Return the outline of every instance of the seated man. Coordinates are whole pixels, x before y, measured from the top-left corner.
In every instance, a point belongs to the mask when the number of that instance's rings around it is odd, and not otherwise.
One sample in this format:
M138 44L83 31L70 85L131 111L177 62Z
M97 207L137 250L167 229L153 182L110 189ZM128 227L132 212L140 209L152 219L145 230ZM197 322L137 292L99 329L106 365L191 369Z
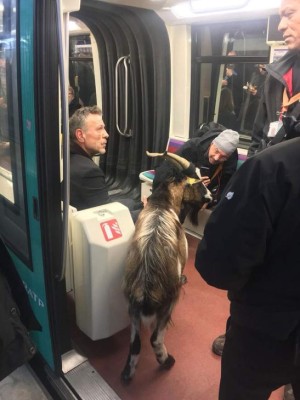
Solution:
M69 121L70 147L70 204L78 210L99 206L113 201L117 201L128 207L135 222L140 209L142 208L142 203L138 203L131 199L125 198L115 198L112 200L109 195L104 173L100 167L93 161L92 156L105 154L107 142L109 135L105 129L105 125L102 118L102 111L96 106L84 107L76 110Z
M214 197L213 205L219 201L221 194L226 185L236 170L238 158L237 148L239 140L239 134L235 131L227 129L220 132L207 132L200 137L192 138L182 145L176 153L181 156L194 163L200 170L204 183L212 193Z

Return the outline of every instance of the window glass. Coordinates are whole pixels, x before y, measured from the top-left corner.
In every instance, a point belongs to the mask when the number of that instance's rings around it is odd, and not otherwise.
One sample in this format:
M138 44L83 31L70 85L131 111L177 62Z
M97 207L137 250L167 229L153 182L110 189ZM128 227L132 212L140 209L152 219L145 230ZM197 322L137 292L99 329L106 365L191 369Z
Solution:
M6 1L0 0L0 231L2 238L18 252L25 259L29 259L29 253L27 227L25 213L25 205L23 179L22 157L21 142L19 104L18 57L17 30L16 22L17 16L16 0Z
M9 132L7 101L8 100L7 93L9 89L7 86L9 78L9 74L12 58L14 43L14 39L11 34L11 30L6 21L3 2L0 1L0 58L0 194L14 204L14 198L12 178L11 151ZM7 31L7 30L9 30L9 36Z
M197 109L192 110L192 117L191 130L195 130L201 123L213 121L220 123L228 128L238 130L245 141L249 142L256 113L266 75L265 66L269 58L269 47L266 43L267 20L248 23L244 21L243 26L235 23L197 27L193 27L193 53L195 57L195 84L191 88L199 88L193 95Z

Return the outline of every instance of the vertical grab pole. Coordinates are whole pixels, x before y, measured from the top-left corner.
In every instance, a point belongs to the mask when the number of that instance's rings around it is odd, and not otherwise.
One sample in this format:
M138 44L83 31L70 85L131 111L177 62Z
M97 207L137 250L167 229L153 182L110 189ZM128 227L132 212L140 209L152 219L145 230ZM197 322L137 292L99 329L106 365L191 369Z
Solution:
M63 0L56 0L57 27L58 33L59 61L60 95L61 95L61 122L63 137L63 185L62 189L63 195L62 236L63 252L62 251L61 270L56 274L55 278L59 281L64 280L68 249L69 210L70 194L69 185L70 187L70 166L69 143L69 116L68 99L67 95L69 82L68 75L68 60L69 38L68 24L69 20L69 12L80 10L80 0L65 1Z
M120 135L127 137L131 137L133 133L127 133L128 127L128 72L128 67L127 62L130 58L129 54L128 56L124 56L119 58L116 64L115 71L115 89L116 111L116 127ZM119 67L122 62L123 62L125 70L125 99L124 103L125 111L125 123L124 130L122 131L119 125L119 85L118 81Z
M124 134L127 134L128 122L128 73L127 60L129 56L128 56L124 58L125 77L125 119Z
M56 0L57 8L57 17L59 52L59 67L60 83L61 105L61 121L63 137L63 198L62 235L63 250L60 273L56 274L56 279L59 281L63 280L65 273L65 269L67 256L68 240L69 201L70 197L69 190L70 173L69 172L70 167L69 144L68 110L67 88L66 85L68 81L67 72L67 50L69 45L68 32L68 28L69 12L63 15L61 7L61 0ZM65 27L65 31L63 33L63 27Z

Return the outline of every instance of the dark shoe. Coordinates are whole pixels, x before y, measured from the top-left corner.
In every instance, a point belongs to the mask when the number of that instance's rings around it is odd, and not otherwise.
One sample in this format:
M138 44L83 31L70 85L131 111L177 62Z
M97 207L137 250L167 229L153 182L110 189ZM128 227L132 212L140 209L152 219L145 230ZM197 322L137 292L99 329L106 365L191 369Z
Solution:
M284 391L284 396L283 400L295 400L294 393L293 395L293 390L290 384L289 384L285 386Z
M212 348L213 353L219 356L222 356L224 346L226 337L225 334L219 336L213 341Z

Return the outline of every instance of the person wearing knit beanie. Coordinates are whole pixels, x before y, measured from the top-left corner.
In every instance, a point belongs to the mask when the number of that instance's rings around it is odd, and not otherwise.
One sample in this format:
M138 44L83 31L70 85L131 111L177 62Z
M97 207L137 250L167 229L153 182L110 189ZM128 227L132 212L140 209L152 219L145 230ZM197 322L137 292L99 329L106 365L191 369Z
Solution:
M212 142L208 154L210 164L218 164L227 160L236 149L237 149L239 141L239 133L230 129L226 129L219 134Z

